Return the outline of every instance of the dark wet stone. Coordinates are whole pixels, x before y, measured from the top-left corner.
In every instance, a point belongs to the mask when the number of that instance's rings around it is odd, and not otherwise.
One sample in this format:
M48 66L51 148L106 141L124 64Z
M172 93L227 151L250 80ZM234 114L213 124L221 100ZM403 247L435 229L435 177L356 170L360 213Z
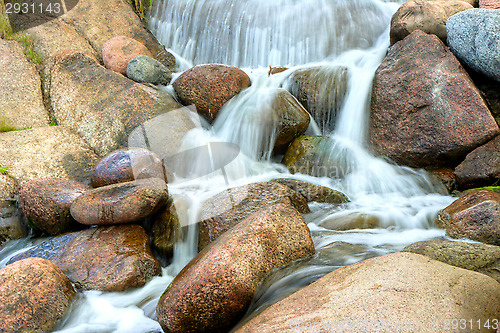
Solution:
M80 288L88 290L121 291L141 287L154 276L160 274L160 267L158 262L152 254L148 242L148 237L142 226L132 224L128 225L92 228L77 232L69 233L55 237L34 248L13 257L9 263L18 261L26 258L35 257L47 259L56 264L68 278Z
M64 178L40 178L29 181L22 186L19 193L19 206L34 228L51 235L57 235L66 232L78 230L82 228L81 224L77 223L70 213L70 207L74 200L88 191L89 187L79 182Z
M306 202L317 202L324 203L339 204L346 203L350 201L346 195L339 191L334 190L327 187L313 184L293 179L282 178L273 180L271 181L276 182L286 186L296 191L306 198Z
M168 198L168 192L166 184L163 180L156 178L145 179L105 186L95 189L89 191L75 200L71 206L71 214L78 222L88 225L107 225L127 223L138 221L152 214L164 205Z

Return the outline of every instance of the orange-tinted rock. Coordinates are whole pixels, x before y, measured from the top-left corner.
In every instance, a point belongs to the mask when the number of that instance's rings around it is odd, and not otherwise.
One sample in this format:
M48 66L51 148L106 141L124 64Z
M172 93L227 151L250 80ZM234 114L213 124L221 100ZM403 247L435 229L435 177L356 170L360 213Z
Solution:
M245 88L249 87L251 83L250 79L246 73L236 67L219 64L204 64L193 67L181 74L172 84L176 94L183 105L195 105L197 112L211 122L215 119L219 110L226 102Z
M279 203L287 204L292 206L302 213L309 213L310 211L306 201L304 197L294 190L284 185L272 182L263 182L259 183L253 183L246 185L228 189L214 196L207 200L202 204L199 228L199 251L215 240L222 234L252 214L260 211L271 205L275 205Z
M459 185L463 188L477 187L481 186L490 185L494 183L500 179L500 136L498 136L486 144L477 148L468 154L463 162L456 167L455 172Z
M29 181L22 186L19 193L19 205L25 215L36 229L52 235L57 235L65 232L78 230L82 228L82 225L76 222L70 214L70 207L74 200L90 189L89 187L79 182L65 178L40 178Z
M93 228L57 236L45 242L34 248L13 257L10 262L14 262L27 258L36 257L47 259L56 264L68 278L80 288L88 290L117 291L123 291L128 289L141 287L153 277L160 274L160 265L151 252L148 241L148 237L141 225L128 225Z
M75 295L75 291L69 280L56 265L48 260L37 258L29 258L8 265L0 270L0 332L53 332L59 320L65 316Z
M158 155L144 148L132 148L125 148L114 151L103 158L96 166L92 175L91 179L93 187L98 187L141 179L156 178L167 180L166 173L162 161Z
M128 223L138 221L154 213L165 204L168 198L168 191L164 180L156 178L151 178L104 186L89 191L75 200L71 206L70 211L74 219L83 224L88 225L107 225Z
M500 2L497 0L479 0L479 8L498 9L500 9Z
M138 41L128 37L122 36L118 36L108 40L103 46L102 51L102 56L105 67L119 73L126 75L128 62L135 57L139 55L145 55L151 57L153 57L146 47Z
M196 256L176 277L161 297L157 307L158 320L165 332L225 332L232 328L244 314L252 299L257 286L269 270L285 265L294 260L314 254L314 246L307 225L297 210L288 205L278 204L250 216L217 239Z
M372 146L377 153L388 157L398 163L415 167L431 167L452 166L464 158L466 154L492 138L499 133L499 129L479 92L457 59L437 37L417 30L391 48L387 56L376 72L373 87L369 138Z
M500 245L500 193L487 190L471 190L438 213L434 223L439 227L446 229L446 233L449 237L456 238L467 238L489 244Z

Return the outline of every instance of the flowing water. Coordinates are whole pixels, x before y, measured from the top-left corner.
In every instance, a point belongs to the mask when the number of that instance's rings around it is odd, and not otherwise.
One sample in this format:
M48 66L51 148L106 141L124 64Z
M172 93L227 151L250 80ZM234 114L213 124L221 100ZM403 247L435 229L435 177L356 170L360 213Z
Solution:
M312 213L305 216L313 237L317 253L313 257L293 263L270 274L259 289L246 319L271 304L339 267L372 257L394 252L413 242L444 237L444 231L434 227L433 220L438 211L453 201L444 188L423 171L395 165L371 155L365 147L372 79L389 46L389 21L400 2L369 0L165 0L155 2L149 22L151 30L176 56L181 70L202 63L222 63L237 66L245 70L252 80L252 86L225 104L211 128L200 123L185 139L182 149L196 148L210 142L232 142L242 151L235 159L216 172L193 179L186 178L169 185L187 229L184 239L176 245L172 263L163 269L163 276L155 278L144 287L130 292L118 293L84 292L74 305L71 314L57 332L162 332L154 317L157 300L173 278L196 253L196 223L200 205L206 199L228 187L280 177L289 177L343 191L352 201L340 207L325 204L311 203ZM270 100L279 89L290 87L290 76L295 69L312 67L327 69L346 68L347 74L346 90L339 105L329 105L338 110L329 128L312 121L307 133L329 136L333 141L329 149L329 159L341 162L342 177L313 177L301 174L290 175L277 156L271 154L276 131ZM2 266L12 254L35 244L28 239L10 243L1 253ZM270 76L266 73L269 66L288 66L289 70ZM356 229L344 227L355 223Z

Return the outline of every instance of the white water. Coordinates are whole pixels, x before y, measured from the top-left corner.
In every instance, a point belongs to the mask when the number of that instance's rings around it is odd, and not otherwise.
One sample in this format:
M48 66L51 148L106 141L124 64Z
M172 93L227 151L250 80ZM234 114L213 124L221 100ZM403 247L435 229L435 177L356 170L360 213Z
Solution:
M329 260L306 260L283 269L283 275L270 276L251 309L258 309L273 302L334 269L373 256L394 252L413 242L444 237L444 231L434 228L433 221L436 213L453 201L441 185L436 184L425 172L393 165L371 155L365 148L371 84L376 69L382 60L389 45L388 25L399 4L375 0L233 0L164 0L155 8L149 25L160 41L178 55L181 67L187 68L196 63L215 62L235 65L244 69L252 79L252 86L225 105L211 129L198 128L190 132L181 149L195 148L209 141L234 142L244 152L222 170L196 179L184 179L168 186L175 198L176 205L189 229L183 243L176 244L173 263L163 269L163 276L155 278L143 288L123 293L84 292L74 306L71 314L57 332L162 332L154 318L156 302L173 278L196 253L196 222L201 202L228 187L286 176L340 190L349 196L351 202L341 207L312 203L312 213L305 216L319 255L334 242L341 241L360 246L358 252ZM331 157L341 161L347 175L342 178L315 177L299 174L292 175L270 155L274 130L271 120L266 127L261 122L271 111L268 100L273 91L282 86L286 89L289 75L297 68L312 65L349 68L348 90L336 119L335 131L327 133L335 142L331 149ZM336 231L324 227L351 219L354 214L368 216L378 223L377 228ZM267 65L290 66L290 70L267 77ZM308 134L320 134L312 122ZM12 256L13 250L0 252L1 258Z

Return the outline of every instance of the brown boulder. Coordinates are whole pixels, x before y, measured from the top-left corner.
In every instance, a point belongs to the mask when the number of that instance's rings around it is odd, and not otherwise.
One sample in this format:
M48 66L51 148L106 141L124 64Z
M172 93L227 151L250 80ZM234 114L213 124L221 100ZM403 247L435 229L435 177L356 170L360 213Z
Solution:
M129 61L139 55L145 55L150 57L152 56L148 49L141 43L131 38L123 36L117 36L110 39L103 45L102 52L102 56L105 67L121 74L126 75L127 73L127 68Z
M467 325L470 321L483 323L494 320L500 315L500 284L488 276L448 265L417 254L407 253L394 253L346 266L332 272L281 301L269 307L235 332L241 333L248 332L343 332L347 333L378 332L396 333L405 332L445 332L455 317L463 325ZM463 332L491 332L487 327L468 327Z
M19 261L26 258L35 257L47 259L55 263L70 280L80 288L88 290L121 291L141 287L154 276L160 274L160 267L158 262L152 254L148 244L148 236L140 225L127 225L92 228L77 232L69 233L52 238L34 248L13 257L10 263Z
M86 225L110 225L128 223L138 221L154 213L166 203L168 198L168 191L164 180L156 178L150 178L104 186L91 190L74 200L70 208L71 214L76 221Z
M162 161L157 154L143 148L130 147L117 150L112 152L99 161L95 168L91 178L92 184L94 188L113 184L127 182L140 179L157 178L167 180L166 176L166 172Z
M71 231L75 231L81 229L82 225L76 222L70 214L70 207L73 201L91 188L76 181L64 178L58 179L40 178L29 181L22 186L19 192L19 206L34 228L51 235L56 235Z
M446 22L449 17L461 11L473 8L473 6L461 0L444 0L440 1L418 0L409 0L402 5L393 16L391 21L390 36L391 45L403 39L414 31L419 30L429 34L436 34L445 44L447 41Z
M29 258L6 266L0 270L0 332L51 332L55 329L57 324L69 311L72 300L76 293L68 279L55 264L47 260L38 258Z
M307 225L299 213L290 205L278 204L251 215L220 237L201 252L180 272L160 298L157 308L158 320L163 329L167 332L219 332L228 331L243 315L252 300L256 288L267 272L274 268L282 266L294 260L314 254L314 247Z
M355 229L372 229L380 227L386 227L380 219L376 216L367 214L352 212L340 212L340 213L330 216L323 220L319 222L319 225L324 228L332 230L339 230L341 231Z
M454 238L467 238L489 244L500 245L500 193L487 190L470 190L463 197L459 198L446 208L439 212L435 220L435 224L440 228L445 228L448 236Z
M309 213L310 211L305 198L297 192L284 185L272 182L262 182L260 183L253 183L228 189L212 197L204 202L201 208L199 230L199 241L198 245L199 251L215 240L222 234L239 223L252 214L260 211L271 205L275 205L279 203L287 204L293 206L301 213Z
M479 8L497 9L500 9L500 3L497 1L499 0L479 0Z
M172 84L176 94L182 104L187 106L195 104L196 111L210 122L214 121L220 108L230 99L244 89L251 85L250 79L246 73L236 67L219 64L205 64L198 65L182 73Z
M454 172L456 176L458 184L463 188L479 187L480 186L491 185L500 179L500 136L497 137L484 145L477 148L468 154L463 162L456 167Z
M386 156L401 164L417 167L437 167L454 165L469 152L492 138L499 133L499 129L480 94L463 68L455 57L436 36L417 30L391 48L387 56L376 72L373 86L369 137L372 147L378 154Z
M346 203L350 201L346 195L339 191L334 190L327 187L313 184L306 182L293 179L285 178L278 178L271 181L276 182L286 186L296 191L301 194L305 198L307 202L317 202L324 203L339 204Z

